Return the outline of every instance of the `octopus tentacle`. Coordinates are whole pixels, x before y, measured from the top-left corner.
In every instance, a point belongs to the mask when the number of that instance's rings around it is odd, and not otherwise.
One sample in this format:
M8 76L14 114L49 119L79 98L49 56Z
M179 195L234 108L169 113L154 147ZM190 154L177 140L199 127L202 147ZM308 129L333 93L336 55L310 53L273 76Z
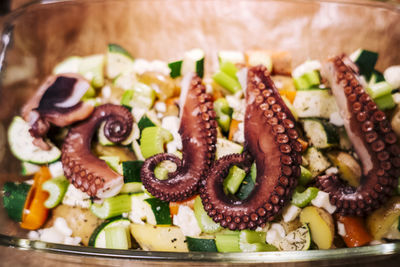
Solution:
M115 172L102 160L93 155L90 148L93 135L102 122L106 121L104 132L107 138L114 142L119 142L124 140L130 135L133 124L133 118L129 110L121 106L110 104L107 104L96 107L90 118L70 129L62 148L62 156L61 158L65 175L70 182L77 188L91 196L102 198L111 197L119 192L123 184L123 176Z
M337 207L337 212L344 215L352 215L363 216L380 207L391 195L398 182L400 163L400 150L397 139L384 112L378 109L377 106L365 91L354 70L348 63L349 59L343 56L331 59L323 66L322 73L329 81L338 104L344 121L344 125L349 137L353 144L362 164L363 174L359 187L355 188L345 184L337 175L326 175L318 177L317 186L322 190L329 193L331 203Z
M205 92L205 87L201 82L200 77L194 76L191 80L190 86L186 96L185 104L182 110L181 122L179 132L182 139L182 160L173 155L164 153L156 155L147 159L141 169L141 178L144 186L154 196L164 201L181 201L193 195L199 188L200 183L206 176L215 156L215 148L217 133L217 123L215 119L216 115L213 107L213 103L210 95ZM155 177L154 170L158 163L165 160L170 160L177 164L177 170L173 173L169 173L167 180L160 180Z
M204 187L201 191L201 196L204 207L210 217L216 222L232 230L253 229L259 226L263 227L267 221L273 220L280 212L292 193L300 174L301 154L301 145L297 140L299 136L295 128L295 121L290 111L284 103L273 83L268 72L264 66L258 66L250 69L248 73L248 81L246 93L246 101L247 105L244 124L245 140L245 152L241 155L229 155L218 160L211 170ZM250 196L244 200L233 199L224 194L222 185L231 165L238 165L248 169L252 157L255 161L257 170L256 184Z

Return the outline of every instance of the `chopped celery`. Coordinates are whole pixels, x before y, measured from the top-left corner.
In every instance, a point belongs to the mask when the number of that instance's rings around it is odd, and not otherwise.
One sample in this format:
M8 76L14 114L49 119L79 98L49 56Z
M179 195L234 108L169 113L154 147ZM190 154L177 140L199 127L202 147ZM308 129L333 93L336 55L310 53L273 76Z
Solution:
M207 213L204 209L203 205L199 196L198 195L195 199L194 206L194 213L199 226L203 233L213 233L218 232L221 228L221 226L217 223L216 223L209 217Z
M232 109L225 98L220 98L215 101L214 102L214 109L216 113L217 117L217 122L224 132L228 132L229 130L230 125L231 121L231 116L233 111Z
M215 73L212 78L216 83L220 85L226 89L231 93L235 93L241 90L241 86L239 82L238 81L227 74L224 72L220 71L216 73Z
M170 75L171 78L175 78L181 76L181 69L183 61L183 60L172 62L167 64L170 69L171 70Z
M265 242L266 238L266 232L261 231L243 230L240 233L240 241L243 242L250 243L254 243Z
M238 70L234 64L228 61L226 61L221 63L220 68L221 71L227 74L231 77L237 80L236 74Z
M121 189L120 193L136 193L143 192L143 184L140 182L130 182L128 183L124 183L124 184Z
M310 171L306 168L302 166L300 166L301 170L301 173L299 179L299 185L303 185L303 186L309 183L312 179L312 175Z
M216 245L218 252L241 252L241 250L239 244L239 232L231 232L233 233L225 234L226 233L217 234L215 239Z
M136 105L140 105L145 107L148 108L152 107L153 104L155 100L156 95L154 90L149 86L145 84L137 82L138 83L135 83L133 88L134 92L132 99L133 104L130 106Z
M228 176L225 178L223 184L225 193L235 194L237 191L242 182L246 175L246 172L242 169L234 165L230 168Z
M100 156L102 157L98 157L102 160L104 160L111 169L119 173L121 173L123 172L120 164L120 157L118 156Z
M271 251L276 251L277 249L275 246L268 244L265 243L266 237L266 232L260 231L260 232L249 230L244 230L240 232L239 238L239 244L241 251L246 252L250 252Z
M299 190L296 189L292 197L292 204L293 204L301 208L302 208L308 205L317 195L319 191L317 188L313 187L308 187L304 192L300 193Z
M389 94L376 98L374 100L380 110L385 110L394 108L396 106L396 102L395 104L392 94L389 93Z
M131 106L130 101L132 100L134 93L134 91L132 90L126 90L123 94L121 100L121 105L130 107Z
M295 78L293 78L294 83L297 90L306 90L311 88L316 87L320 84L320 79L319 72L316 70L315 70L305 73L299 77Z
M137 161L126 161L122 162L122 166L124 179L124 183L139 182L141 182L140 175L140 171L142 166L144 162L139 160L135 160Z
M373 84L366 88L367 93L371 96L371 98L375 99L391 93L392 89L392 87L387 82L383 81L381 82L380 82Z
M165 152L164 151L164 144L168 142L173 140L173 137L171 133L163 128L154 126L155 127L148 127L143 130L140 141L140 147L142 154L145 158L148 158L154 155Z
M160 180L164 180L168 178L168 173L172 173L172 172L176 171L176 164L170 161L166 160L166 161L161 162L158 164L154 170L154 175Z
M257 172L256 164L254 163L253 163L250 170L250 174L251 178L253 181L254 182L256 182Z
M125 194L121 194L110 198L105 199L103 203L101 205L95 203L91 205L90 210L98 217L102 219L106 219L120 215L123 213L129 212L131 209L131 200L129 195Z
M48 208L53 208L59 204L62 200L66 192L69 185L68 181L64 176L60 176L46 181L42 186L42 190L49 192L49 196L47 199L44 203L45 207Z
M115 249L127 249L131 247L131 239L128 227L118 226L114 226L116 227L107 227L104 229L105 235L106 244L106 248Z
M80 62L79 65L79 73L85 77L86 79L90 81L93 87L98 88L103 86L104 84L104 74L105 56L103 55L93 55L91 56L83 57Z
M236 197L237 197L242 200L247 198L250 195L254 188L257 174L256 164L254 163L253 163L250 170L250 173L247 174L239 188L237 194L236 192Z

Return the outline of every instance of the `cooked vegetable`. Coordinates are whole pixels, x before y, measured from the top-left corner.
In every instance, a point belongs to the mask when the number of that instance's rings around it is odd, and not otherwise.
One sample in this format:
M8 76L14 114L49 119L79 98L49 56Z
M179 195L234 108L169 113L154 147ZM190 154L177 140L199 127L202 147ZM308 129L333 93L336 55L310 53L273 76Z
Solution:
M385 110L394 108L396 106L396 102L395 104L392 94L387 94L380 97L374 99L375 102L380 110Z
M209 252L217 252L217 249L216 244L214 239L208 238L200 238L186 237L187 244L189 251Z
M230 108L228 103L226 99L224 98L220 98L215 101L214 102L214 109L217 115L216 119L219 125L224 132L228 132L230 127L231 119L232 112L233 112L232 108Z
M124 184L121 190L121 193L134 193L141 192L142 190L142 183L140 177L140 171L143 164L143 161L137 160L135 161L126 161L122 162L122 166L124 178Z
M104 76L105 56L103 55L93 55L91 56L83 57L80 62L78 72L91 82L91 85L96 88L101 88L104 84Z
M284 90L280 90L279 92L281 96L285 96L290 102L291 103L293 104L294 101L297 93L297 91L290 91Z
M231 93L235 93L241 90L241 86L239 82L239 81L222 71L218 71L220 72L215 73L212 77L215 82L220 85Z
M21 174L25 176L32 175L33 175L40 170L40 165L35 164L28 162L23 161L21 164Z
M79 69L79 66L81 62L82 58L77 56L72 56L67 58L55 66L53 70L53 74L70 73L78 73Z
M218 52L218 57L220 64L227 61L233 63L233 64L244 63L245 61L245 57L243 53L239 51L225 50L223 50Z
M239 246L241 251L244 252L251 252L272 251L276 251L277 249L276 247L270 244L266 244L265 242L266 238L266 232L262 231L256 232L258 231L246 230L242 230L244 231L240 231L239 238Z
M116 226L114 227L108 227L104 229L106 242L106 248L117 249L127 249L131 247L131 239L128 227L122 227Z
M125 194L121 194L110 198L105 199L103 203L101 205L99 204L93 203L90 209L96 216L102 219L106 219L121 215L123 213L129 212L131 209L131 200L129 195Z
M3 189L3 205L6 210L9 217L13 220L19 222L22 220L22 216L25 203L27 196L31 186L25 183L21 183L5 182Z
M279 244L279 248L280 250L291 251L302 251L307 250L310 248L311 242L311 237L309 228L306 224L302 224L304 225L295 230L288 233L285 238L282 239Z
M301 192L300 191L297 187L292 197L292 204L296 205L298 207L302 208L308 205L317 195L319 190L317 189L319 188L312 187L308 187L305 191Z
M371 235L368 232L364 224L363 218L359 217L339 216L338 221L344 224L346 235L342 237L348 247L357 247L365 245L372 241Z
M143 130L142 135L140 141L140 148L143 156L146 158L150 157L157 154L165 152L164 151L164 144L168 142L173 140L173 137L171 133L163 128L155 126L156 127L148 127Z
M224 156L229 154L240 153L243 151L243 146L240 145L234 142L221 138L217 138L216 151L216 158L218 159Z
M139 122L138 121L138 126L141 133L145 128L150 127L157 126L157 124L150 119L147 115L143 115Z
M307 184L312 180L312 175L310 171L306 168L302 166L300 166L301 170L301 173L298 181L299 185L305 186Z
M144 202L148 204L151 209L156 225L171 225L172 223L170 211L169 207L169 203L167 202L162 201L157 198L149 198L144 200ZM147 218L149 223L149 218Z
M48 216L49 211L44 204L50 194L42 189L42 185L48 180L51 179L51 175L47 167L43 166L34 176L34 182L28 193L25 203L22 216L22 221L20 225L22 228L30 230L35 230L41 227L45 222Z
M234 135L238 130L238 128L240 121L233 119L232 118L230 125L229 131L229 135L228 139L231 140L232 140Z
M303 124L304 130L312 145L319 149L328 148L339 144L339 136L337 131L335 127L331 124L323 120L313 119L304 119Z
M120 217L116 217L109 219L100 224L93 232L90 237L88 245L93 246L99 248L116 248L114 247L109 247L107 244L106 232L104 231L108 228L115 227L121 227L127 229L129 229L130 223L129 219ZM126 241L123 237L122 243ZM130 237L129 235L129 239L130 241Z
M388 232L390 228L393 224L399 218L400 214L400 196L394 196L380 208L372 212L367 218L366 224L368 231L372 236L374 240L379 240Z
M392 90L393 90L391 86L387 82L383 81L369 85L366 89L366 91L371 97L371 98L375 100L375 99L386 95L391 94Z
M179 206L183 205L186 206L187 206L194 210L195 200L197 196L196 195L194 196L189 198L185 200L177 202L169 202L169 204L170 214L173 216L177 214L178 214Z
M334 233L334 225L333 220L331 215L323 209L312 206L307 206L309 207L304 208L300 214L300 221L304 224L308 224L309 228L310 228L311 234L312 239L319 249L330 249L333 243Z
M169 67L171 71L170 72L170 76L171 78L175 78L181 76L181 71L183 60L179 60L177 61L173 61L175 62L168 63L168 67Z
M329 159L334 165L338 167L340 175L341 178L346 181L352 186L357 187L359 186L362 173L361 167L359 163L349 154L345 152L332 151L327 154L327 155Z
M271 58L270 52L265 50L251 50L245 52L245 57L247 65L254 66L260 65L260 64L264 65L267 69L267 70L271 72L273 68L273 62Z
M185 241L186 239L179 227L173 226L156 226L148 224L131 224L130 229L133 237L143 250L160 251L183 252L188 252L187 245Z
M216 245L218 252L240 252L241 250L239 244L239 232L234 232L230 231L229 233L225 233L217 234L215 239Z
M369 79L373 71L378 58L378 54L374 52L367 50L362 49L358 49L350 55L350 59L355 63L356 63L359 68L361 74L366 76L367 79Z
M318 71L317 70L313 70L305 73L299 77L295 77L293 78L294 82L294 84L297 90L305 90L316 87L320 84L320 76Z
M198 49L193 49L186 52L185 52L182 65L181 68L181 75L184 75L191 72L196 73L197 73L198 76L202 78L204 74L204 62L205 54L203 50L196 48Z
M222 227L218 224L213 221L208 215L206 211L204 209L203 205L199 196L198 195L195 199L194 204L194 213L199 226L203 233L214 233L219 231Z
M223 184L225 193L235 194L239 188L242 182L246 175L246 172L242 169L236 166L232 166L229 171L228 175L224 180Z
M321 118L329 119L331 114L334 112L337 112L338 109L333 95L327 90L316 90L298 91L295 98L293 104L294 109L299 117L300 118L318 117Z
M106 67L106 71L108 78L113 79L122 74L123 73L128 73L133 71L133 62L134 60L130 53L120 46L116 44L110 44L109 43L106 57L107 63Z
M42 188L43 190L48 192L50 194L49 195L48 199L44 202L45 207L50 209L53 208L59 204L60 204L66 192L69 185L68 181L64 176L60 176L49 180L43 183Z
M309 147L304 156L305 158L309 163L308 168L312 175L312 177L315 177L320 174L324 171L331 166L330 162L326 159L322 152L314 147Z

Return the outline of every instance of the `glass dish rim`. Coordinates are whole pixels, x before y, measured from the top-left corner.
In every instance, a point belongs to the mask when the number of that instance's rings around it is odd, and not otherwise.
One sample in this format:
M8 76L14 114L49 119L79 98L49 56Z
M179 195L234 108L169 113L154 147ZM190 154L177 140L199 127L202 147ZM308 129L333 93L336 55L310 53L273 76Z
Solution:
M121 250L97 248L81 246L75 246L37 241L11 236L0 234L0 246L24 250L37 251L62 255L88 257L96 257L112 259L147 260L155 261L206 262L261 263L311 262L322 261L356 259L368 256L386 256L400 254L400 242L390 243L353 248L341 248L326 250L292 251L252 252L223 253L209 252L168 252L136 250ZM4 39L12 30L12 21L16 19L28 9L34 7L52 4L57 5L67 3L86 3L105 2L108 0L33 0L0 17L1 42L0 49L0 72L1 72L4 59L8 44ZM368 6L378 8L383 8L400 14L400 4L396 2L392 1L383 2L371 0L358 0L354 1L342 0L289 0L291 2L311 2L327 3L345 5L355 5ZM288 0L247 0L248 1L265 1L284 2ZM140 1L138 0L117 0L120 1Z

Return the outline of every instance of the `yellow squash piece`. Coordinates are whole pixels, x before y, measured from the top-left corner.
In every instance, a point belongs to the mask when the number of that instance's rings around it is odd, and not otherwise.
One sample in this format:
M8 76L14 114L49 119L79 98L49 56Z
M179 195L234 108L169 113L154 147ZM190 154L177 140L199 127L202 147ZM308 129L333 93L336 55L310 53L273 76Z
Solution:
M188 249L185 240L186 239L179 227L171 226L156 226L148 224L131 224L130 229L132 235L143 250L152 251L158 251L181 252L188 252Z
M309 207L304 208L300 214L300 222L304 224L304 223L308 224L311 231L311 235L312 239L318 247L320 249L327 249L331 248L333 242L334 234L334 229L335 229L333 220L331 215L323 209L312 206L307 206Z

